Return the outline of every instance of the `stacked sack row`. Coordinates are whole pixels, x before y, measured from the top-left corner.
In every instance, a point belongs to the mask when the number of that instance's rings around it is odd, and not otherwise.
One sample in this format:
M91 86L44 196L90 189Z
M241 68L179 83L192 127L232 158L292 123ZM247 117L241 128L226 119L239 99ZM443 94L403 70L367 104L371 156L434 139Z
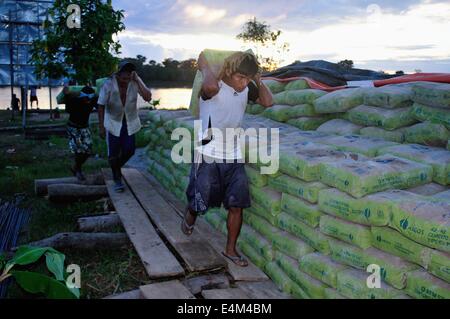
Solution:
M288 83L278 82L274 80L266 80L265 82L274 95L274 107L266 110L258 104L248 105L247 113L258 114L279 122L284 122L304 130L316 130L320 132L342 135L359 135L378 138L399 143L414 143L428 146L445 147L448 143L450 136L450 85L427 82L417 82L373 88L350 88L329 93L319 90L309 89L307 82L303 80L296 80Z
M280 155L279 170L273 175L262 175L259 170L266 164L261 160L246 164L253 206L244 212L244 223L239 240L239 247L256 265L265 271L282 290L300 298L450 298L450 199L450 172L450 152L445 149L398 143L361 136L341 136L318 132L305 131L259 116L246 115L244 119L245 128L278 128L280 132ZM149 156L153 161L149 169L166 188L185 201L184 191L187 183L188 165L170 163L170 151L175 142L170 140L170 135L175 127L193 127L192 118L183 113L152 111L153 135L148 150ZM227 213L222 209L213 209L204 218L225 234ZM369 265L375 265L381 281L381 288L370 288L367 284Z

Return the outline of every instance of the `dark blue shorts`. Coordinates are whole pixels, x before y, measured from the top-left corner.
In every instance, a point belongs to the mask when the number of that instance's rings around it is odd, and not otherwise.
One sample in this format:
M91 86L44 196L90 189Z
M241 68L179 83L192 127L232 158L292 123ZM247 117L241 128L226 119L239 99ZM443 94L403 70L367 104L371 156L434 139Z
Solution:
M130 158L135 152L135 135L128 135L127 124L126 120L124 118L122 126L119 137L114 136L107 131L107 135L106 139L108 151L108 158L123 157L124 161Z
M244 163L238 163L237 161L230 163L208 163L204 161L200 163L193 163L191 167L189 184L186 191L187 200L190 208L198 214L204 214L210 208L219 207L223 204L226 210L232 207L237 208L247 208L251 206L248 181L244 167Z

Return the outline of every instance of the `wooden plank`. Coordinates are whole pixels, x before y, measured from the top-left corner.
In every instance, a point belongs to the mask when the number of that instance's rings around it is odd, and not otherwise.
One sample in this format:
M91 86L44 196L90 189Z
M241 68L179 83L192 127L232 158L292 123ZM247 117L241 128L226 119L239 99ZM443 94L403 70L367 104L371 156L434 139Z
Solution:
M268 280L269 281L255 282L239 282L235 285L246 293L251 299L292 299L292 297L285 293L280 291L277 287L272 281Z
M146 170L142 171L141 169L140 171L144 176L159 193L175 210L178 215L182 217L185 208L185 204L181 201L173 194L169 192L161 185L157 179Z
M201 218L198 218L196 224L193 236L198 233L201 233L201 235L213 248L217 253L221 254L225 248L227 239L226 236L214 228ZM229 273L235 281L264 281L269 279L267 275L250 261L248 267L241 267L226 259L227 267ZM164 189L154 177L146 171L141 173L145 176L164 198L169 198L169 202L175 210L178 210L178 213L181 217L184 206L182 202L177 199L174 195Z
M186 279L182 281L183 285L187 287L194 295L199 293L203 290L212 289L224 289L230 286L228 277L223 273L218 274L212 274L204 275Z
M228 266L227 268L229 273L235 281L263 281L269 279L267 275L249 260L248 261L249 265L246 267L241 267L236 265L232 262L227 259L226 260ZM215 250L219 253L223 252L226 246L227 237L215 229L205 221L199 218L196 223L196 231L201 232L202 235Z
M141 293L139 289L135 289L135 290L130 291L114 295L108 296L102 299L142 299L142 297Z
M139 202L155 224L162 233L179 254L185 262L188 269L192 272L225 268L226 264L224 258L215 251L204 238L202 238L198 232L190 236L186 236L181 230L181 218L175 211L153 187L143 175L135 169L123 169L122 174Z
M182 275L185 273L183 268L166 246L155 230L148 218L146 213L135 199L127 186L124 193L116 193L113 188L113 182L105 176L105 180L111 200L113 201L115 208L121 219L123 225L141 260L150 278L162 278Z
M238 288L230 288L226 289L216 289L206 290L202 291L202 296L206 299L250 299L248 295L245 292Z
M140 287L141 294L144 299L196 299L186 287L181 284L179 280L173 280L168 282L156 283Z

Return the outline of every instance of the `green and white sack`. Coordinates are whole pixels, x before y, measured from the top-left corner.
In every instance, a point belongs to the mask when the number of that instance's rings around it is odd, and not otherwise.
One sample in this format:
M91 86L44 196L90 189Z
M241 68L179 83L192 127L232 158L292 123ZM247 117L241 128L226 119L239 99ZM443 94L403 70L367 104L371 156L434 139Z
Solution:
M329 287L320 281L299 270L299 262L289 257L282 254L276 253L276 262L293 281L296 282L309 297L315 299L323 299L325 296L325 289Z
M412 88L414 94L413 99L416 102L435 107L450 108L450 84L446 84L427 82L422 82L420 83L416 83Z
M395 203L392 217L391 226L407 237L421 244L446 252L450 252L450 203L435 201L416 195Z
M395 108L411 106L413 102L412 103L413 92L411 87L399 86L392 86L385 86L377 88L367 88L364 92L364 104L368 105L381 107L388 108Z
M330 251L328 240L330 238L319 231L319 230L311 227L302 222L286 213L283 212L278 216L279 228L284 230L302 239L305 243L324 254L327 255L331 252Z
M298 105L292 106L290 108L286 110L288 118L290 118L309 117L317 115L317 113L315 113L314 108L312 104L302 104Z
M267 263L264 268L265 271L281 291L288 293L291 293L292 281L284 272L282 268L281 269L277 263L278 262L272 261L274 262Z
M426 269L427 269L430 262L432 250L405 237L395 230L385 227L371 227L372 237L372 242L373 246L381 250L392 254L419 265Z
M262 187L266 186L268 182L267 179L267 175L260 174L260 170L258 168L254 168L249 165L245 165L245 169L249 182L256 187Z
M274 178L270 177L268 183L269 187L274 189L281 193L281 192L285 193L302 198L306 200L311 203L317 203L318 199L318 194L321 189L327 188L325 185L319 182L304 182L300 180L283 174L279 176ZM281 201L281 194L280 196L280 203Z
M450 299L450 285L447 283L431 275L425 271L421 270L417 270L409 273L408 272L407 285L405 290L407 294L415 298L420 299Z
M347 298L341 295L336 289L330 288L326 288L325 291L325 299L347 299Z
M443 185L450 184L450 152L441 148L427 146L415 144L398 145L385 148L380 150L380 154L391 154L393 155L429 165L433 166L433 181Z
M324 214L319 210L319 206L311 204L295 196L290 195L282 192L281 204L281 208L283 211L300 220L306 224L314 228L318 226L320 221L320 217ZM320 198L320 191L319 193L319 200Z
M338 90L327 94L321 97L314 101L314 108L317 113L335 113L344 112L350 109L359 105L363 104L363 94L364 90L360 88L352 88L348 89Z
M333 119L331 120L326 122L318 127L316 131L329 134L344 135L348 135L359 134L359 133L362 128L362 126L353 123L347 120L343 119Z
M324 123L331 119L329 118L331 117L300 117L296 118L292 118L286 121L286 123L304 131L314 131Z
M351 157L360 157L356 154L350 154L340 151L335 150L333 147L326 145L319 144L314 142L305 141L292 144L282 144L280 147L280 151L279 170L284 173L293 177L296 177L308 182L313 181L318 181L320 178L320 164L327 161L334 161Z
M321 90L313 89L305 89L301 90L291 90L276 94L274 97L274 104L284 104L292 106L302 104L310 104L314 102L318 98L326 94L327 92Z
M378 193L357 199L345 193L333 188L321 190L319 193L319 198L318 205L320 210L324 212L346 220L365 225L384 226L388 225L391 217L392 207L391 198L382 197L383 193Z
M323 139L319 142L333 147L338 150L358 153L370 157L374 157L378 155L378 151L383 148L390 146L397 145L397 143L386 141L382 139L370 138L357 135L347 135L345 136L338 136L330 137L327 139Z
M291 81L286 84L285 89L287 91L294 90L298 90L309 89L309 85L308 84L305 80L301 79L297 80Z
M428 121L426 122L420 123L412 126L405 129L405 138L406 142L411 143L424 144L422 145L441 147L446 147L450 134L444 125L440 124L435 124Z
M268 187L258 188L250 184L249 190L250 188L250 193L253 200L273 215L279 214L281 210L281 192L282 191L278 192ZM270 178L269 180L269 187L270 185Z
M337 286L337 273L349 267L338 263L334 261L329 257L318 253L313 253L303 256L299 261L299 266L300 270L334 288L338 287Z
M289 116L289 112L288 112L291 107L292 106L286 105L274 105L264 110L261 115L275 121L281 122L285 122L290 118Z
M429 272L435 276L440 278L447 282L448 283L450 283L450 254L445 253L434 250L431 252L431 256L430 263L428 269Z
M276 233L272 236L272 240L273 248L289 256L298 260L302 257L314 251L314 249L302 240L284 231L281 231Z
M252 206L244 210L244 214L248 212L249 213L256 215L264 219L268 222L273 226L277 226L278 222L277 215L272 215L270 212L254 201L253 200L252 205Z
M371 232L369 227L340 219L333 216L327 215L322 215L320 222L320 231L325 234L338 239L357 246L364 249L371 247Z
M411 125L417 122L417 121L413 116L411 112L411 107L402 108L394 109L390 110L377 107L364 105L361 105L354 108L348 112L349 120L354 123L359 125L366 126L370 126L381 127L387 130L392 130Z
M350 269L339 272L337 276L337 288L338 292L347 297L354 299L391 299L404 293L400 290L396 289L382 282L380 288L368 288L367 281L370 274L366 272L354 269Z
M327 162L322 164L320 170L320 179L322 183L334 187L351 195L356 198L360 198L366 195L390 189L404 189L409 188L430 182L432 177L432 167L427 165L411 161L410 160L388 155L383 155L367 161L341 160L334 162Z
M263 83L268 87L272 94L276 94L285 90L286 83L274 80L262 80Z
M450 130L450 110L442 108L432 107L417 103L415 103L411 111L413 116L418 120L423 122L428 121L432 123L441 124L445 126L446 128Z
M399 143L403 143L405 140L405 128L401 128L396 130L391 130L391 131L383 129L384 128L374 127L366 127L361 129L359 133L360 135L372 138L381 139L388 141Z

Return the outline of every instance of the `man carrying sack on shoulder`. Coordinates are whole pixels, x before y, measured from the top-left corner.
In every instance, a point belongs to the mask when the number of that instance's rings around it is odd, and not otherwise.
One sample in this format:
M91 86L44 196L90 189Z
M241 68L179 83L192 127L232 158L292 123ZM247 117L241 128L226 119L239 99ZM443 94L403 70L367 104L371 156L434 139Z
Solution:
M199 68L203 75L203 81L199 98L199 115L202 125L200 136L196 137L201 145L196 150L196 158L192 164L189 183L186 193L188 203L181 226L182 232L188 236L192 234L197 216L205 214L209 208L223 206L228 210L227 227L227 244L222 254L238 266L244 267L248 266L248 261L237 252L236 244L241 229L244 209L251 206L248 182L240 147L240 141L228 140L221 140L215 136L210 135L212 129L221 132L224 137L229 130L236 131L241 127L246 107L249 101L254 101L265 107L273 106L273 99L270 91L261 80L259 64L253 53L237 52L226 59L218 78L215 77L204 55L200 54L198 61Z

